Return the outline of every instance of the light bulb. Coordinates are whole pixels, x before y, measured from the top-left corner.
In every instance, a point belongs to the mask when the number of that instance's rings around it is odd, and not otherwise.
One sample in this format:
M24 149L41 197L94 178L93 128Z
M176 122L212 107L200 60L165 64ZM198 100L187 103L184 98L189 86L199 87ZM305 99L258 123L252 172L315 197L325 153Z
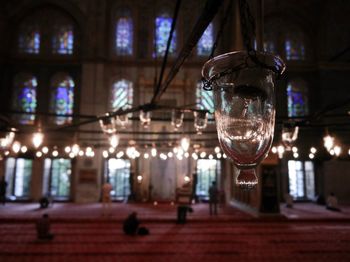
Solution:
M115 134L114 134L109 137L110 145L114 148L116 148L118 146L119 142L119 136Z
M214 158L212 154L209 154L208 158L211 160Z
M102 154L104 158L108 158L109 155L107 150L104 150Z
M167 154L169 158L172 158L173 156L173 152L168 152L168 154Z
M156 148L152 148L151 151L151 153L152 157L156 157L157 153L157 149Z
M58 151L56 150L55 149L52 153L53 158L54 157L57 157L58 155Z
M7 132L5 136L5 137L0 138L0 146L2 149L6 149L12 144L15 137L15 134L14 129L11 129L11 131Z
M217 154L221 152L220 147L216 146L214 150L216 154Z
M70 146L66 146L65 149L64 149L67 154L71 152L71 147Z
M310 153L309 156L310 159L313 159L314 158L314 154L312 153Z
M48 147L44 146L42 149L42 153L45 154L47 154L49 151Z
M188 151L190 144L190 138L188 137L183 137L181 140L181 146L182 148L185 152Z
M184 176L184 181L187 183L191 181L189 180L191 180L189 176L185 175L187 176Z
M36 153L36 157L40 158L42 156L42 152L38 151Z
M207 112L205 111L194 111L194 126L199 135L200 133L201 135L201 131L206 128L207 124Z
M140 113L139 117L140 117L141 124L144 128L148 128L151 122L151 112L149 111L145 111L141 110Z
M328 135L323 138L324 142L325 149L326 148L329 152L334 146L334 137L333 137L329 135Z
M80 148L78 144L74 144L71 149L71 153L75 156L77 156L80 150Z
M276 154L277 153L277 149L274 145L271 150L272 152L272 153Z
M108 114L107 112L106 115L102 118L99 120L101 128L103 132L109 135L114 134L116 131L116 122L114 117L110 116L109 112Z
M293 152L293 157L296 158L300 157L299 156L299 155L296 151L294 154Z
M221 153L217 153L216 155L219 160L222 156L222 154Z
M21 149L21 145L18 141L14 141L16 142L13 142L12 147L13 152L17 154L20 150Z
M174 126L175 130L176 130L182 126L184 114L181 110L176 110L175 108L172 112L171 124Z
M138 175L137 178L138 183L141 183L143 179L144 178L140 175Z
M342 150L340 146L334 146L334 153L337 157L338 156L340 155Z
M317 150L315 147L311 147L310 150L311 153L314 154L318 151Z
M298 148L296 147L292 147L292 151L293 153L297 153L298 152Z
M207 157L206 156L206 151L205 153L204 151L200 153L200 157L203 158Z
M22 146L21 148L21 152L24 153L28 152L27 151L27 147L26 146Z
M33 134L33 138L32 141L35 148L38 148L43 142L44 137L43 133L39 132L37 132Z
M144 159L148 159L149 158L149 154L148 153L144 153Z
M195 161L196 160L198 159L198 155L194 152L192 153L192 157Z
M124 156L124 152L123 151L119 151L116 155L117 158L120 158Z

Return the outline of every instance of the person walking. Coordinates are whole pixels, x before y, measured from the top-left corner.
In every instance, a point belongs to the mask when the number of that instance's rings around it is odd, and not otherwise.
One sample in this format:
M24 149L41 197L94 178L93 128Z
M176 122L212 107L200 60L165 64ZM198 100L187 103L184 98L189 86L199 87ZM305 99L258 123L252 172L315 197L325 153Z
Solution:
M218 197L218 193L219 193L216 185L216 181L213 181L212 184L209 189L209 211L210 215L217 215L217 209Z

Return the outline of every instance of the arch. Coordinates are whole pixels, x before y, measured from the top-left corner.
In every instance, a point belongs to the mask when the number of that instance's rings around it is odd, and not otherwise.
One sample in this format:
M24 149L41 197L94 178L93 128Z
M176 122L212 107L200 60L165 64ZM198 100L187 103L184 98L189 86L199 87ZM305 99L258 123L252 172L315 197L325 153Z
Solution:
M34 124L35 118L35 114L37 106L37 87L38 85L37 78L33 75L29 73L22 73L17 74L14 78L14 84L13 107L15 110L22 111L28 113L34 113L32 114L27 114L19 115L18 120L21 124Z
M51 105L50 111L53 113L63 115L67 115L73 114L74 104L74 91L75 83L72 77L71 77L66 73L56 73L51 79L51 89L52 87L51 96L51 101L50 105ZM55 116L55 124L60 125L67 124L72 122L72 116Z
M300 79L294 79L296 80L292 80L287 83L287 102L288 116L291 117L305 116L309 113L308 102L308 89L307 85L305 81Z

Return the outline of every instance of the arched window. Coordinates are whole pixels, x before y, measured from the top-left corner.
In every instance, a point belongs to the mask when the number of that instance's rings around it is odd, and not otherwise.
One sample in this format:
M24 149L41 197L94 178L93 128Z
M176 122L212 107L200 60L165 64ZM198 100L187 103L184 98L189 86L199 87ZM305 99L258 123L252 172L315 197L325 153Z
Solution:
M18 45L19 51L20 53L33 54L38 54L40 51L40 33L39 26L37 25L32 25L24 24L20 27L19 31L18 40Z
M120 15L116 16L118 17L116 23L116 33L115 37L116 51L117 55L132 55L133 51L133 21L131 17L130 12L127 10L123 10Z
M15 110L22 111L28 113L35 113L37 105L37 79L32 75L24 73L21 73L15 76L14 83L14 87L13 106ZM21 124L34 124L35 118L35 114L24 114L20 115L18 119Z
M66 74L62 73L58 73L52 78L51 83L52 92L51 101L51 112L58 114L73 114L74 98L74 88L75 84L72 78ZM63 125L61 124L71 123L73 117L57 116L54 122L58 125Z
M307 87L304 81L292 81L288 83L287 88L288 111L288 117L293 117L304 116L308 114Z
M289 33L286 35L285 44L285 51L286 59L289 60L304 60L305 58L305 51L303 35L300 33L297 32L293 33Z
M204 32L198 43L197 48L197 55L200 56L206 56L210 55L214 42L213 31L213 27L212 23L210 23L207 28Z
M160 16L155 19L155 28L156 32L155 37L155 49L156 47L155 54L157 56L163 56L165 53L167 45L167 42L170 34L172 22L172 18L171 18L167 15L165 14ZM176 31L174 31L172 39L169 50L169 54L174 54L176 49Z
M52 44L52 52L55 54L60 54L67 55L73 54L74 40L74 33L73 26L70 24L61 23L63 24L55 24L53 29Z
M214 102L213 91L207 91L203 89L203 86L202 81L198 81L197 83L196 98L196 103L198 108L210 111L212 114L209 114L208 118L213 118L213 116L214 110L215 112L214 106Z
M114 111L120 109L120 108L124 109L133 107L132 106L133 100L133 86L132 82L125 79L121 79L113 84L112 88L111 101L110 100L112 110Z

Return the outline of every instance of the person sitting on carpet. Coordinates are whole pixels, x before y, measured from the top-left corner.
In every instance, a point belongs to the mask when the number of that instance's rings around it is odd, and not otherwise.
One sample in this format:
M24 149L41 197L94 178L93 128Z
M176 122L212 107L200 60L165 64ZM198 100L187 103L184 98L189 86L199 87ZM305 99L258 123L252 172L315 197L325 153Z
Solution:
M332 191L328 197L327 196L326 207L327 209L332 211L336 211L340 212L342 210L339 207L337 198L336 197L334 193Z
M137 217L137 213L135 212L133 212L124 220L123 225L123 230L125 234L130 235L136 235L134 234L142 235L147 235L149 234L149 230L147 228L143 227L139 227L140 223L140 222Z
M36 224L37 236L38 239L45 240L51 240L55 237L54 236L51 232L50 234L50 222L48 214L43 214L43 216L39 219L38 220Z
M285 194L285 199L287 209L288 208L293 208L293 198L290 194L286 193L288 194Z

